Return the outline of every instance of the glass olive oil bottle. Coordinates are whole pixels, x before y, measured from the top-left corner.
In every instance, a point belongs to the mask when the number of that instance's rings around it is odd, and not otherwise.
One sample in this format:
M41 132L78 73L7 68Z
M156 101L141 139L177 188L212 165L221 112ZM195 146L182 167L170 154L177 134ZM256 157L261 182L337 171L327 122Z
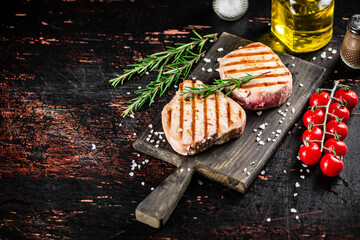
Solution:
M317 50L326 45L332 38L333 28L334 0L272 0L271 19L271 30L274 35L289 48L292 52L299 53L309 52Z

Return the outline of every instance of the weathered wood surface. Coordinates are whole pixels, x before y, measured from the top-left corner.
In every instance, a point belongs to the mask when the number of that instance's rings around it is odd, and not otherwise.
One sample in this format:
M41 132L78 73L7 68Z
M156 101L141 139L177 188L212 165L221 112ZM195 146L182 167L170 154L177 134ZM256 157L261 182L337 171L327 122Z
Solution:
M212 239L216 238L307 239L353 239L359 238L360 216L359 148L358 144L360 123L358 106L353 110L349 123L350 133L345 141L348 146L344 169L340 176L332 179L325 178L316 167L304 168L296 158L304 126L299 121L291 128L266 166L264 175L260 175L244 195L196 174L165 227L158 231L135 220L135 207L176 169L172 164L135 151L131 145L158 113L165 102L169 101L175 93L174 88L150 107L136 112L135 117L123 119L121 107L134 96L133 91L146 85L155 75L136 78L114 89L107 81L136 58L143 57L178 42L187 42L191 36L190 30L195 29L201 34L228 32L255 41L259 40L280 51L285 51L269 33L270 1L260 0L250 4L248 12L238 21L226 22L218 18L212 10L211 1L105 1L101 2L67 1L5 1L0 9L0 64L0 239L166 239ZM336 1L333 39L325 49L297 56L324 67L334 65L323 87L329 87L335 79L348 84L359 94L360 73L347 68L338 57L348 18L356 11L357 1ZM324 50L332 59L319 57ZM132 170L132 159L141 166ZM326 50L330 47L338 52L333 54ZM298 212L290 212L293 207ZM297 181L301 187L294 186Z

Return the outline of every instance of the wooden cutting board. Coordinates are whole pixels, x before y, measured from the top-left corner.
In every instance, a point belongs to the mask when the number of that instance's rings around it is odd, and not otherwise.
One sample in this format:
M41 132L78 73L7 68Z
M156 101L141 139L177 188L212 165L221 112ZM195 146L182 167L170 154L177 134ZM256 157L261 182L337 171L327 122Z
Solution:
M198 172L211 179L240 192L244 193L258 176L285 136L299 117L306 106L309 96L314 92L316 88L320 87L325 79L325 69L316 65L292 56L278 52L279 57L292 73L293 79L293 91L291 97L281 107L262 111L246 111L247 117L247 123L244 133L240 138L221 145L215 146L197 155L184 157L174 152L166 140L161 124L161 117L159 113L150 126L145 129L142 135L132 144L136 150L173 164L179 168L160 185L144 200L139 204L136 210L136 216L137 220L156 228L160 227L167 221L187 187L194 172ZM217 41L206 54L205 58L211 59L210 64L202 60L191 73L189 80L193 77L206 83L211 83L215 78L219 78L219 73L215 70L219 65L218 59L241 46L248 45L251 41L224 32Z

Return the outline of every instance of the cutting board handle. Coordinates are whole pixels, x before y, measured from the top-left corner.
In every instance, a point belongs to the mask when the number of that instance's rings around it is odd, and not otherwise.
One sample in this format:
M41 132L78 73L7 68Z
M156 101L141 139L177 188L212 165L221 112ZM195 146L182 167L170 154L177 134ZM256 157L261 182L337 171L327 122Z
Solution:
M149 195L137 206L135 213L137 220L150 226L154 228L159 228L165 224L181 198L188 186L192 177L193 173L195 172L195 168L179 168L168 177Z

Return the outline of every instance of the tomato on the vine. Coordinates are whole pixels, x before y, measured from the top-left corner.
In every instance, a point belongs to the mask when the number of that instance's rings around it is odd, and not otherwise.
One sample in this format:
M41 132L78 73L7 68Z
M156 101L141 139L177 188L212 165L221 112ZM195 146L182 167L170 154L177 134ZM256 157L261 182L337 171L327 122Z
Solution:
M310 122L311 122L315 125L319 124L323 124L325 119L325 114L321 109L317 108L313 109L313 108L309 110L305 112L305 113L303 116L303 122L306 127L308 127Z
M308 145L306 144L301 147L298 154L299 154L300 160L304 163L308 165L313 165L320 161L321 155L321 153L319 145L313 142L314 143L312 143Z
M317 91L313 93L310 97L309 101L309 105L312 107L315 106L326 106L328 103L330 99L330 94L324 91L323 92L319 92L317 89ZM323 107L319 108L322 109L326 109Z
M328 114L328 119L331 120L335 120L335 117L333 115L334 115L338 117L338 118L343 120L341 121L345 123L349 120L350 116L350 113L348 109L340 103L338 102L339 103L334 103L329 106L329 108L328 112L331 113L332 115L329 115Z
M339 175L343 168L343 162L341 159L337 158L332 154L330 153L326 153L322 158L320 162L320 166L321 170L326 176L333 177Z
M342 101L342 102L346 102L346 107L347 107L349 111L353 110L356 106L358 102L358 98L357 94L353 91L348 89L341 88L335 92L334 97ZM336 99L335 102L338 102Z
M338 122L335 120L330 120L326 125L326 132L329 132L326 134L326 138L334 138L335 136L336 135L331 135L334 134L338 135L340 136L340 140L344 140L347 137L348 133L348 128L346 124L342 122ZM327 134L329 133L333 133L331 134Z
M310 143L313 141L320 141L322 140L323 132L319 127L313 127L309 128L303 133L302 138L304 144L306 144L305 141L306 141ZM320 146L322 144L319 142L313 142Z
M324 148L324 153L331 153L331 151L327 150L329 149L334 150L336 155L339 157L344 157L347 152L347 148L346 144L342 141L340 140L336 140L335 138L331 138L327 140L324 145L325 149ZM325 148L329 148L327 149Z

